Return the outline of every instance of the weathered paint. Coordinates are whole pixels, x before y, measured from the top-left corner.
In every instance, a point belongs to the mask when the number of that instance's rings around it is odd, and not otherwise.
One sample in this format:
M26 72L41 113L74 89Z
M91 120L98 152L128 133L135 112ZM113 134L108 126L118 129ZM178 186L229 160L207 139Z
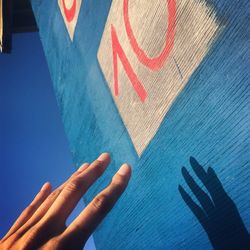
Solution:
M116 206L95 232L94 237L97 249L211 249L213 244L217 244L212 234L218 230L220 221L228 221L224 236L218 233L219 241L230 245L229 233L233 235L230 239L241 239L235 228L243 223L250 230L250 186L249 182L250 122L249 114L250 106L250 28L249 24L250 4L248 0L235 1L219 0L195 1L192 8L188 6L192 1L182 1L191 15L199 16L204 9L209 12L209 27L215 27L205 34L212 35L205 43L205 51L198 61L194 52L191 56L195 64L186 76L186 85L172 100L167 112L162 112L162 119L158 129L139 157L128 129L115 98L120 98L125 93L130 93L136 96L130 101L137 99L141 103L130 81L122 82L119 74L119 89L118 96L113 95L113 56L111 48L107 64L110 68L110 77L105 76L98 52L107 22L109 21L111 1L86 0L82 2L74 35L73 43L70 38L59 8L57 1L43 0L33 0L32 2L55 90L76 168L85 161L90 162L102 151L109 151L113 159L112 163L102 178L86 194L85 201L89 202L97 192L109 182L111 177L125 160L133 166L133 175L128 188ZM189 161L189 156L194 156L206 168L212 166L227 193L237 206L239 214L234 210L234 216L225 217L232 208L230 201L219 207L211 218L209 231L196 217L184 190L197 202L197 197L187 188L195 186L186 171L182 166L186 166L187 170L204 190L206 185L196 176L202 170L192 169ZM181 50L181 45L188 49L180 39L180 47L174 47L168 58L177 49L180 56L176 61L186 60ZM220 186L213 172L209 169L208 174L213 179L213 187ZM127 111L130 115L131 123L137 118L130 106ZM203 23L197 33L197 37L208 27ZM119 39L121 26L114 25ZM138 78L144 85L148 75ZM176 34L178 34L178 7L177 9ZM170 95L172 91L163 89L163 94ZM222 189L220 202L226 199ZM244 249L242 245L244 241L240 241L237 249ZM124 72L123 67L118 58L118 67ZM126 49L131 47L121 44L128 57ZM197 42L197 49L202 48L202 43ZM153 45L151 58L156 55ZM126 43L126 37L118 41ZM157 93L150 98L159 98ZM165 105L165 99L158 106ZM208 189L207 194L212 195L212 191ZM138 40L137 31L133 30ZM160 35L159 44L163 41ZM133 68L136 74L138 68ZM231 218L238 218L238 222ZM165 38L166 32L162 32Z

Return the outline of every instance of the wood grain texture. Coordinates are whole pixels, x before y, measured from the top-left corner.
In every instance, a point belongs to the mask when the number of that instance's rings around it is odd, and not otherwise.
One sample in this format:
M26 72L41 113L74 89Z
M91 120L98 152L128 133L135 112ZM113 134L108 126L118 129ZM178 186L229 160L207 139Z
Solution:
M180 184L195 202L199 203L197 197L193 194L183 176L182 166L184 166L197 183L209 194L204 185L196 175L189 162L189 157L193 156L201 163L205 170L212 166L225 191L232 199L247 230L250 230L250 183L250 164L249 160L250 150L250 28L249 24L250 4L248 0L235 1L227 0L187 1L186 12L198 18L197 5L211 11L209 16L216 19L221 28L203 57L195 63L195 70L185 76L189 81L172 103L166 114L162 116L161 125L139 158L135 149L126 125L121 117L105 77L102 72L97 56L102 36L111 6L111 1L85 0L79 15L73 43L69 37L56 1L42 0L33 0L32 2L55 90L63 121L76 167L83 163L93 160L100 152L109 151L112 156L112 163L101 179L90 189L85 197L85 201L89 202L96 193L109 183L111 177L123 162L129 162L134 169L130 185L113 210L95 232L94 237L97 249L213 249L209 234L200 223L184 201L178 189ZM218 215L227 214L230 205L224 205ZM163 88L163 95L171 95L171 90ZM154 54L154 45L162 44L160 40L150 45ZM195 60L196 53L191 53L189 60ZM183 61L182 71L189 72ZM112 67L112 62L106 62L107 66ZM239 244L239 250L247 247ZM183 51L175 51L179 56ZM159 101L159 106L166 104ZM212 34L208 31L204 36ZM215 25L214 33L218 30ZM200 43L195 44L199 49ZM225 237L220 241L227 241ZM128 108L127 113L132 112Z

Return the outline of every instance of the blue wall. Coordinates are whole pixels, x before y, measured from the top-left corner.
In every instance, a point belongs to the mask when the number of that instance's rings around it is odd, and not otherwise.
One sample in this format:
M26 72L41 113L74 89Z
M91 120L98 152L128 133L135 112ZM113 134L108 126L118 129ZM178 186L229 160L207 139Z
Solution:
M68 35L57 2L48 0L40 1L33 0L32 4L40 30L40 34L50 71L54 87L75 165L79 166L82 162L93 160L100 152L109 151L113 159L112 163L102 178L90 189L85 198L87 202L110 181L111 177L123 162L129 162L133 168L133 175L127 190L107 219L99 226L94 236L97 249L211 249L212 245L227 243L232 245L229 239L234 239L238 249L246 248L247 229L250 230L249 190L250 166L249 160L250 150L250 120L249 116L250 104L250 28L249 24L250 4L248 0L242 1L210 0L206 2L213 7L224 28L211 48L209 53L191 77L186 87L178 97L165 117L157 133L140 158L137 155L102 74L97 58L97 52L111 2L87 0L83 2L77 23L73 44ZM191 200L178 186L182 185L196 203L198 198L202 206L206 206L209 202L203 203L205 195L200 193L195 197L193 193L197 188L182 166L185 166L196 182L214 198L213 202L214 208L206 222L197 219ZM189 162L190 155L194 157L203 165L205 170L211 165L216 174L211 170L206 174L210 184L210 191L205 189L207 182L203 183L195 174ZM203 171L193 163L198 175ZM234 203L238 209L232 209ZM225 233L221 235L219 228ZM223 189L217 178L222 182ZM234 202L228 199L228 194ZM235 230L238 226L240 231Z

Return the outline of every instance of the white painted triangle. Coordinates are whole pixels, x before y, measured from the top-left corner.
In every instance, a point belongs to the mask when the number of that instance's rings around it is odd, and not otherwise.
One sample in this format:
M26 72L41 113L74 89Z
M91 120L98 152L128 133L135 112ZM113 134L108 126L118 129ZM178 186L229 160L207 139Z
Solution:
M123 121L128 131L137 153L139 157L156 133L162 121L176 98L180 93L188 82L191 76L207 54L210 48L212 42L216 39L220 26L216 19L214 11L204 0L170 0L166 1L160 0L151 1L139 0L113 0L103 34L98 53L98 60L107 83ZM162 66L155 69L151 69L146 65L140 61L131 44L131 37L128 36L125 25L124 12L124 5L127 1L129 19L132 31L140 49L145 52L147 58L155 58L160 55L166 46L168 27L168 22L175 15L175 32L173 45ZM114 67L112 41L111 35L112 27L115 29L121 47L135 74L141 82L146 94L144 102L135 90L119 56L117 57L118 75L118 95L115 94L114 87ZM173 13L174 8L173 4L175 4L175 13Z

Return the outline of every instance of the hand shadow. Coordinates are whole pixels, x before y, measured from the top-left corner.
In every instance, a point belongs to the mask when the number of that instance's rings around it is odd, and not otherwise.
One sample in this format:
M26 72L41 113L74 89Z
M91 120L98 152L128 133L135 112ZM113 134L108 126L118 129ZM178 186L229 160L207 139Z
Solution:
M206 172L203 168L193 157L190 157L190 163L193 170L209 192L210 196L199 187L185 167L182 168L182 174L187 184L201 205L196 204L189 194L185 191L180 184L178 188L183 199L187 205L194 214L206 232L214 249L233 250L250 249L250 238L247 230L241 218L236 206L232 200L227 194L224 189L214 170L210 166Z

